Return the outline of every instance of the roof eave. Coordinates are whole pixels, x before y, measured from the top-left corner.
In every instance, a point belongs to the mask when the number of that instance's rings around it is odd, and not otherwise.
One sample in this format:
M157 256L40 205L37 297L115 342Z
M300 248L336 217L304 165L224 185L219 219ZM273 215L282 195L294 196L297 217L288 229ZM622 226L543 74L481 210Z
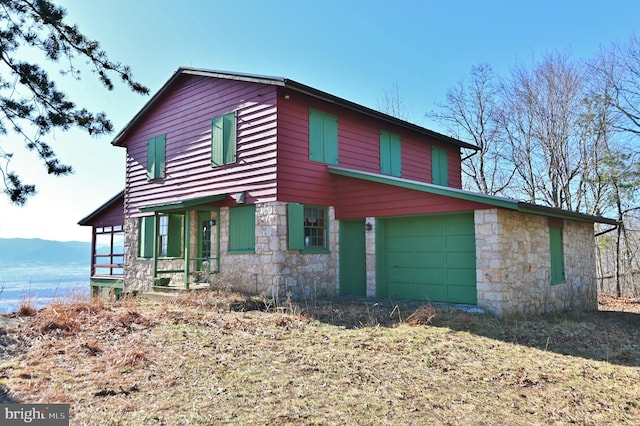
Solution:
M600 223L614 225L619 224L616 220L594 215L590 215L566 210L538 205L501 197L432 184L373 173L360 171L333 166L328 166L329 172L333 174L376 182L405 188L479 203L526 213L592 223Z
M112 206L116 202L121 198L124 200L124 190L113 197L106 202L97 209L79 221L77 225L86 226L91 225L91 221L100 214Z

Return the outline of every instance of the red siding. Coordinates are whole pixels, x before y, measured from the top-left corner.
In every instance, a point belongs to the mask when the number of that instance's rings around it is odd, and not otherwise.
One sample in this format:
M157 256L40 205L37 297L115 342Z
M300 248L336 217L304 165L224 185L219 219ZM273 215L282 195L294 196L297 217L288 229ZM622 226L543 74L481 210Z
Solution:
M128 134L125 143L127 148L126 193L126 212L128 216L139 214L139 207L204 196L245 191L248 202L276 200L276 90L273 86L237 81L194 76L184 76L176 81ZM211 118L234 110L238 112L237 163L215 168L211 166ZM146 179L147 142L149 138L166 133L166 178L150 182Z
M282 92L278 102L278 199L282 201L292 201L312 204L333 205L336 193L342 192L342 188L336 188L335 182L328 174L326 164L310 161L308 147L309 107L338 116L339 158L339 166L367 172L380 173L379 136L380 129L400 134L402 150L402 178L423 182L431 183L431 147L435 144L448 150L449 182L451 187L461 188L460 150L456 146L448 145L423 135L358 114L348 109L331 104L294 92L286 101Z
M343 219L369 217L377 217L465 211L488 208L489 206L479 203L387 185L341 176L334 176L334 184L338 187L335 206L336 219Z
M91 220L88 224L96 228L100 227L111 226L124 226L124 207L121 198L120 200L107 208Z

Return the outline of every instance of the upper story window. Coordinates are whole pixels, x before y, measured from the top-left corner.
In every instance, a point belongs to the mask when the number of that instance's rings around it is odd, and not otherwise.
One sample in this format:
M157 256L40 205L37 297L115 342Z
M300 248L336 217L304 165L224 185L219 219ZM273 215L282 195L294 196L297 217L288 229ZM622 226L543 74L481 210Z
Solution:
M213 168L227 164L231 164L236 162L237 141L237 113L234 111L212 119L211 146L211 160Z
M396 134L382 130L380 132L380 172L383 174L399 177L401 176L401 149L400 136Z
M338 164L338 121L337 117L317 110L309 109L309 160L336 165Z
M437 185L448 186L448 157L446 149L434 146L432 148L432 183Z
M160 179L165 177L165 134L159 135L148 140L147 145L147 176L148 180Z

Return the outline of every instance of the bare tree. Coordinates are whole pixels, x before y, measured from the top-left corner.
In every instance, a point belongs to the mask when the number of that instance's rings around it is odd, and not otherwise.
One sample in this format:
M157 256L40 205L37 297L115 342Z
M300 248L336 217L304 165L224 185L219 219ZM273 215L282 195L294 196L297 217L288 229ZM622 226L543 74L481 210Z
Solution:
M567 55L549 54L539 63L531 67L521 66L515 68L510 79L503 87L505 125L511 149L511 158L516 169L519 183L530 201L544 204L554 207L576 210L581 204L582 188L587 177L584 170L593 149L585 143L585 135L578 124L582 118L585 83L582 69L578 64L571 62Z
M401 92L397 79L390 88L384 91L383 97L377 99L377 109L381 112L403 120L408 120L409 114L405 102L404 97Z
M504 136L502 129L502 113L496 76L490 65L486 64L471 67L470 78L466 81L461 81L447 91L446 102L436 104L441 111L426 113L427 117L434 119L444 126L451 135L459 139L470 141L480 148L476 155L470 154L463 163L462 168L465 178L465 188L483 193L494 195L504 192L515 172L514 168L504 161L505 157L501 149Z

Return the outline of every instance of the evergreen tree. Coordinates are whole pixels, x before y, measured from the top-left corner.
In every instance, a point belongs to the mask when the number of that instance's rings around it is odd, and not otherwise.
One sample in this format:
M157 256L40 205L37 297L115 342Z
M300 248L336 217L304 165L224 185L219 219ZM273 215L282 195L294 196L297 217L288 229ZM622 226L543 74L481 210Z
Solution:
M10 170L9 165L12 153L7 150L8 136L13 133L24 140L27 149L36 153L42 161L48 173L54 175L66 175L72 172L72 167L60 162L46 137L56 130L82 129L90 135L99 135L111 132L114 128L104 112L95 113L78 106L60 89L47 70L47 66L57 64L65 76L77 79L82 78L78 62L87 63L107 90L113 90L115 79L119 79L134 92L147 95L150 90L133 79L129 67L110 60L97 41L87 38L76 26L65 22L66 10L47 0L0 0L0 160L0 184L12 202L21 206L35 191L35 185L23 183L17 172ZM34 50L44 56L43 64L24 60L26 53Z

